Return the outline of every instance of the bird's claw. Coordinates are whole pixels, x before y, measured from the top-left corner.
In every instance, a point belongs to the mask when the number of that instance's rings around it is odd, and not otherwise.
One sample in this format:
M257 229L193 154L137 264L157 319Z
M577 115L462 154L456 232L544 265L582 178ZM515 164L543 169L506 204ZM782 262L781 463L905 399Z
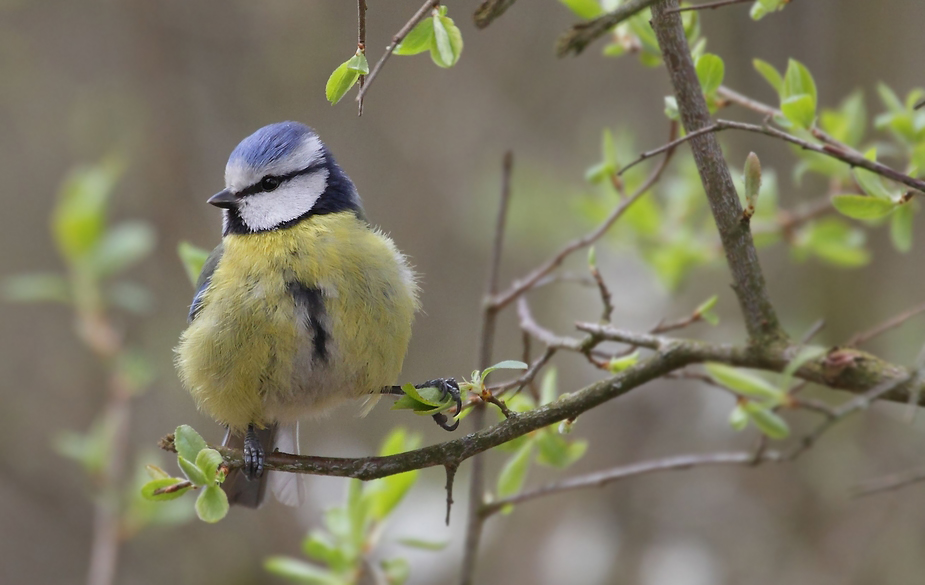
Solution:
M414 387L419 388L435 387L441 391L441 399L452 397L456 403L456 413L459 414L462 408L460 390L458 384L454 378L440 378L425 382ZM435 422L443 429L449 431L453 431L459 426L459 419L455 420L452 424L448 424L448 418L443 412L432 415Z
M263 475L265 459L265 451L257 436L256 432L253 425L249 425L245 435L243 451L244 460L243 471L248 480L258 479Z

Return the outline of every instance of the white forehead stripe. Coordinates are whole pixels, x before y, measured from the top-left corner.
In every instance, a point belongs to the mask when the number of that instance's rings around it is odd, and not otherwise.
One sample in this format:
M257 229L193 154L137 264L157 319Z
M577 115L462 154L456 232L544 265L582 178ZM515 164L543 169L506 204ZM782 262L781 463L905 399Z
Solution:
M268 175L279 176L304 169L317 162L323 158L323 146L321 140L315 134L310 134L293 150L266 165L256 168L252 167L244 160L240 158L229 160L225 170L225 187L233 192L238 192L256 183Z
M299 218L309 212L314 206L327 187L328 169L321 169L312 173L295 177L287 181L274 191L263 192L247 196L241 199L237 211L245 224L251 231L271 230L286 222Z

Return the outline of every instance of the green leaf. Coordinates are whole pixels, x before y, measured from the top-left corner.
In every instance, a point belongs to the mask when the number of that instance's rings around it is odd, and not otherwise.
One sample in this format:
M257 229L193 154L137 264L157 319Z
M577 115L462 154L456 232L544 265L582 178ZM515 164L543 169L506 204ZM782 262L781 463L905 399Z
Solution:
M196 464L182 456L178 456L178 462L179 466L189 481L190 481L197 486L205 486L214 484L214 478L208 478Z
M145 470L149 477L153 480L167 479L172 477L168 473L158 466L153 464L145 465Z
M775 90L782 98L784 89L784 80L780 73L769 63L759 59L753 59L753 65L756 70Z
M745 410L741 404L737 404L730 414L729 419L729 423L732 428L737 431L741 431L745 429L748 423L749 419L748 413Z
M214 480L219 466L223 463L223 459L220 453L214 449L208 448L200 451L194 463L206 477Z
M897 251L904 253L908 252L912 249L913 239L914 209L912 203L908 202L897 207L896 212L891 218L890 231L891 240Z
M745 402L744 408L755 425L763 434L772 439L779 440L787 438L790 433L789 427L784 419L779 416L766 406L753 402Z
M781 385L783 391L788 392L794 375L802 366L811 361L822 357L826 352L826 348L816 347L803 347L793 359L788 364L782 373L783 377Z
M123 173L124 167L121 161L115 158L109 158L96 165L76 169L69 174L63 183L58 195L58 202L52 214L52 231L59 249L63 257L71 261L82 258L96 245L103 233L105 224L107 206L114 188Z
M386 580L387 585L404 585L410 576L410 565L407 559L399 557L390 559L384 559L379 562Z
M404 546L423 550L438 551L445 549L448 545L450 541L434 541L415 538L400 538L397 542Z
M148 482L143 485L141 489L141 494L144 499L152 501L166 501L178 498L184 494L191 487L186 487L170 493L154 494L155 491L164 488L184 482L179 478L165 477L167 478L156 479Z
M561 3L566 6L577 16L582 19L590 20L602 15L604 11L600 4L597 0L560 0Z
M207 448L206 442L193 428L188 425L182 425L177 427L174 436L174 442L178 455L183 457L189 461L195 461L198 455L201 450Z
M127 222L117 226L105 234L91 252L89 258L91 267L98 276L104 277L121 272L148 256L154 249L156 241L154 230L147 224L142 222Z
M815 110L818 102L816 85L808 69L801 63L791 58L784 76L783 93L784 99L802 95L809 95L811 99L813 114L815 117Z
M107 287L105 291L105 297L112 305L130 312L141 314L145 313L150 310L154 303L153 296L148 289L141 285L130 281L118 281Z
M345 94L352 88L359 78L359 72L350 68L351 59L339 65L327 80L325 91L327 100L333 105L340 101Z
M505 360L495 364L484 370L481 374L481 379L483 380L492 372L499 369L518 370L526 370L530 367L526 363L515 360Z
M464 47L461 33L454 23L452 19L441 14L435 14L433 18L434 42L430 48L431 56L434 63L441 67L446 68L452 67L458 60Z
M824 110L820 117L820 126L835 139L856 148L863 138L866 130L867 116L863 93L858 89L844 99L838 110Z
M430 50L435 42L434 37L434 22L432 18L425 18L412 30L394 50L394 54L408 56L418 54Z
M709 95L713 94L722 84L724 77L724 62L719 56L707 53L699 57L696 62L696 72L704 94Z
M906 113L906 109L903 103L891 88L884 83L880 82L877 87L877 91L880 98L885 107L891 112L895 114L902 114Z
M582 457L587 450L588 442L583 440L569 441L562 435L547 429L537 435L535 442L539 451L537 458L537 462L544 465L560 468L568 467Z
M870 259L870 253L865 249L866 235L863 230L853 228L840 219L834 218L825 218L808 227L797 239L797 249L804 249L814 254L825 261L838 266L847 267L855 267L862 266L868 263Z
M895 195L886 188L880 175L863 168L857 168L853 169L854 177L865 193L876 198L889 201L893 201ZM875 148L871 148L864 155L866 159L876 162L877 158L877 152Z
M619 373L631 367L637 363L639 359L639 351L635 351L627 356L611 358L607 365L607 369L612 373Z
M722 364L713 362L705 364L705 368L713 379L722 385L727 387L739 394L746 396L777 401L782 398L784 392L766 380L739 368L732 367Z
M553 366L548 369L544 376L540 386L540 405L544 405L549 404L555 401L558 395L558 375L557 368Z
M346 581L342 580L330 571L300 560L279 556L274 556L265 560L264 569L271 573L299 583L310 585L346 585Z
M215 523L222 519L227 515L229 508L229 503L225 493L218 485L212 485L202 490L197 499L195 505L197 516L203 521L209 523Z
M371 495L371 513L374 519L381 521L387 517L398 505L402 501L417 479L417 471L409 471L380 479L368 484L368 490ZM421 443L421 436L416 434L410 434L403 428L399 427L392 431L385 440L379 452L380 456L388 456L413 450L419 447Z
M815 104L811 96L807 94L799 94L786 98L781 104L781 110L786 118L791 122L804 129L808 129L812 127L815 120Z
M498 498L505 498L514 495L520 491L526 478L533 449L533 445L532 441L528 441L506 462L499 476L497 488L497 494ZM506 508L502 513L509 513L510 508Z
M13 276L6 279L3 285L3 295L6 300L14 302L52 302L66 304L71 303L71 292L69 282L61 275L53 273L32 273Z
M369 66L365 54L359 52L346 62L348 69L355 71L362 75L369 75Z
M854 219L869 220L885 217L894 211L896 204L891 201L870 196L860 195L836 195L832 197L832 203L836 210L845 215Z
M202 269L209 255L209 251L198 247L186 241L181 241L178 245L177 251L188 277L193 286L195 286L202 271Z
M718 301L718 295L713 295L705 301L698 306L695 310L695 314L703 316L706 313L712 311L715 307Z

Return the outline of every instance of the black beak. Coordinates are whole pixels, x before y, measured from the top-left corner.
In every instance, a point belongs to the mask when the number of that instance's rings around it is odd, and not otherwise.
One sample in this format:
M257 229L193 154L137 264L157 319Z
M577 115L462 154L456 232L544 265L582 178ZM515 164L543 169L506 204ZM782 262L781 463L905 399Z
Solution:
M228 189L219 192L208 199L206 202L220 208L227 209L233 208L238 197Z

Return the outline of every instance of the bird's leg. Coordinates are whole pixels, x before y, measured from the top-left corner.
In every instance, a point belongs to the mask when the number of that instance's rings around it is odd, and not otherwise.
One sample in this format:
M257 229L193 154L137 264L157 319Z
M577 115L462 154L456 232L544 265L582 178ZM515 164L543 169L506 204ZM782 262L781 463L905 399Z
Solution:
M462 405L459 386L454 378L437 378L439 379L429 380L423 383L414 385L416 389L432 387L438 388L441 392L441 398L453 397L456 403L456 413L461 412ZM452 425L448 424L448 418L443 412L432 415L435 422L443 429L449 431L453 431L459 426L459 420L456 420ZM381 394L400 395L405 395L400 386L387 386L381 390Z
M248 480L253 480L261 477L264 471L265 455L264 449L258 438L253 424L249 424L244 439L244 446L243 450L244 460L243 471Z

